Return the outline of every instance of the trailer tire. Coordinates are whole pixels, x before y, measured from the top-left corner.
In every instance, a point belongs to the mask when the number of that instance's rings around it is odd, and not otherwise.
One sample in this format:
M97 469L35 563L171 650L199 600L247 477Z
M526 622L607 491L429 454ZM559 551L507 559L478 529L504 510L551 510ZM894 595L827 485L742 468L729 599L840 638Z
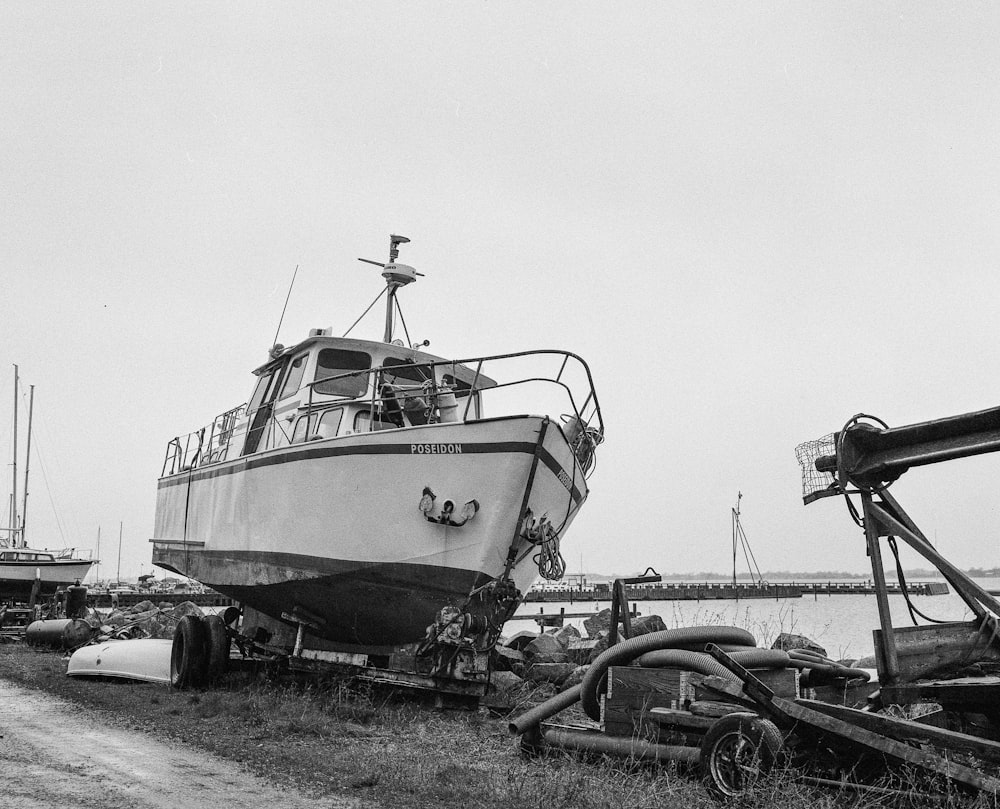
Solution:
M699 769L707 788L714 797L728 799L744 795L752 791L759 780L773 770L781 761L784 742L782 735L774 723L753 713L735 713L722 717L709 728L701 745Z
M171 686L180 689L199 687L204 683L207 672L208 655L207 642L207 630L201 619L195 615L186 615L180 619L174 633L171 655L170 676Z
M206 681L211 684L222 678L229 669L230 643L230 634L223 617L213 614L204 617L203 621L206 632L207 648L206 673Z

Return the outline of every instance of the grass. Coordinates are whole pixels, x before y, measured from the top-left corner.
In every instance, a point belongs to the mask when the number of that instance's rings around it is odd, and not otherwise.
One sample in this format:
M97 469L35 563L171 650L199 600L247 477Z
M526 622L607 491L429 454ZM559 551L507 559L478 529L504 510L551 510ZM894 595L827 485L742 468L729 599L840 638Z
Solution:
M506 718L481 710L436 710L427 702L341 680L277 681L232 674L225 684L206 691L178 691L162 686L111 680L84 680L66 677L62 656L16 644L0 645L0 675L28 687L48 692L98 711L110 723L141 729L162 738L177 740L239 762L258 775L316 796L358 797L367 806L419 809L446 805L470 809L707 809L718 806L693 774L666 767L604 757L585 759L555 751L537 758L524 758L506 731ZM786 776L771 779L755 795L732 804L747 809L858 809L862 807L903 805L899 801L808 788ZM982 799L975 806L996 808L996 803Z

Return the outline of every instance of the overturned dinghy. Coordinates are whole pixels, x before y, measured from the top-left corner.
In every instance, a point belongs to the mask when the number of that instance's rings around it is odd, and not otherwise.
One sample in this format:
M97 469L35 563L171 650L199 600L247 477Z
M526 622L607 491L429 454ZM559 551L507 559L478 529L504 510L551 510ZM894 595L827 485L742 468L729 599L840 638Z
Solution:
M171 653L173 642L167 639L134 639L111 641L78 649L70 658L67 670L68 676L89 676L112 677L166 684L171 683Z
M354 657L410 655L420 671L451 677L484 676L488 651L536 576L557 579L565 572L559 545L588 495L587 481L605 431L589 368L581 358L567 351L545 350L450 360L422 351L427 344L393 339L398 289L416 280L415 269L395 262L404 237L392 236L389 263L382 265L387 297L385 330L382 342L332 336L330 329L316 329L290 349L277 344L255 374L259 380L248 404L230 409L200 431L170 440L158 489L153 564L194 579L244 604L242 634L259 642L301 650L304 645Z

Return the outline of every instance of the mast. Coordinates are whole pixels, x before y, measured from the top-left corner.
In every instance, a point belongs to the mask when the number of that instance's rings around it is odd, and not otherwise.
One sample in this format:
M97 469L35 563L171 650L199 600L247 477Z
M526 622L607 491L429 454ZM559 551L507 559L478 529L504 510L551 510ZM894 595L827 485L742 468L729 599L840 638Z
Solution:
M12 547L17 547L18 543L17 486L18 424L18 366L14 363L14 400L13 423L13 460L11 512L11 522L10 526Z
M25 467L24 476L24 483L23 504L21 518L21 547L26 547L26 519L28 496L28 486L33 415L33 407L34 385L30 385L28 427L27 435Z
M415 281L417 276L423 276L410 266L396 263L399 253L398 248L400 244L410 243L410 239L406 237L392 234L390 238L390 244L389 263L384 263L363 258L359 258L360 261L382 267L387 286L387 296L383 342L391 343L393 338L393 320L395 311L398 305L396 301L396 293L399 288Z

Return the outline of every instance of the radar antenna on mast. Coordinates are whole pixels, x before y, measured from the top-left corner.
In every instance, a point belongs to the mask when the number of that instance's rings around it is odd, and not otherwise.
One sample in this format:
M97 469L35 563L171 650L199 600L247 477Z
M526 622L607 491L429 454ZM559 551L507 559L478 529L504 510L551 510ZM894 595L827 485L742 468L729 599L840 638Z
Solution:
M382 275L386 280L388 294L386 306L386 322L383 340L388 343L392 342L393 324L393 314L399 307L396 297L396 293L399 288L415 281L417 276L423 277L424 273L419 273L412 266L396 263L399 253L399 245L411 242L408 237L391 234L390 240L389 263L384 263L359 257L359 261L382 267L383 271Z

